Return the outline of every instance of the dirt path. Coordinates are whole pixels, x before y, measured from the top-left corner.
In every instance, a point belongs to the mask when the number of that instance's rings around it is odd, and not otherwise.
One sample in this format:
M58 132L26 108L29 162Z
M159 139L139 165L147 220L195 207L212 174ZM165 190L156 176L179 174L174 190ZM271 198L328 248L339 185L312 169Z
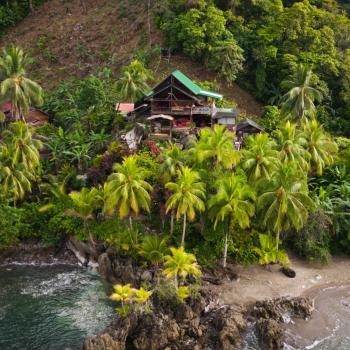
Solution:
M342 258L336 257L329 265L323 266L318 266L310 264L300 259L295 258L291 258L291 266L296 272L296 278L289 278L279 272L277 267L272 267L271 271L265 270L259 266L251 266L247 267L241 266L237 266L237 271L240 278L236 281L229 281L220 286L214 287L218 292L221 303L230 304L244 303L247 304L259 300L284 296L290 296L294 297L302 294L309 293L314 289L331 285L345 284L350 283L350 258Z

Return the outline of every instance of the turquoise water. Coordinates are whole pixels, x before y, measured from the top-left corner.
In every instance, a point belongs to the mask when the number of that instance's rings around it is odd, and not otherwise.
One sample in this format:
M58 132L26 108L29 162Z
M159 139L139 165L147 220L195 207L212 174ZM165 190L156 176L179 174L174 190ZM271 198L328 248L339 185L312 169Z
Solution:
M67 265L35 266L20 266L13 265L0 267L0 350L62 350L66 347L74 349L80 349L83 340L86 336L96 334L103 330L110 322L114 310L106 297L106 287L96 273L91 273L79 268Z

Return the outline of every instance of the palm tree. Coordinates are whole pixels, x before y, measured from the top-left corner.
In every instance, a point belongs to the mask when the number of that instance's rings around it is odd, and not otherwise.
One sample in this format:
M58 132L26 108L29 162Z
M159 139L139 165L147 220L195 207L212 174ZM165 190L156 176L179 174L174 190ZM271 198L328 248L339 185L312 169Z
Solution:
M307 116L314 116L316 112L314 101L321 102L323 97L321 91L311 86L312 70L306 66L302 65L299 65L293 74L281 84L283 88L288 89L288 92L282 97L281 102L282 107L281 111L281 115L287 118L287 117L293 120L299 120L304 118Z
M283 163L296 162L301 171L306 171L309 169L309 165L310 155L304 147L306 143L306 141L302 136L300 132L297 128L297 124L286 121L279 129L275 131L274 135L277 142L277 149L280 155L280 158Z
M185 152L175 144L169 142L168 147L164 148L159 156L159 160L161 163L161 173L163 177L163 180L165 183L170 181L176 174L177 170L184 165L185 157Z
M168 147L163 150L159 157L160 163L161 161L160 172L162 175L162 180L165 184L170 181L175 177L176 173L184 164L185 152L179 148L176 144L169 143ZM170 236L172 236L174 227L174 218L175 214L174 209L171 211L170 230Z
M275 167L279 156L278 152L274 149L276 145L274 141L270 139L267 134L259 134L256 136L249 136L246 141L246 147L243 151L242 167L247 173L249 181L252 183L262 178L266 178L269 179L272 171Z
M28 62L28 58L24 53L22 49L13 46L9 48L4 48L2 57L0 57L0 74L4 80L1 82L0 91L2 99L9 99L12 105L12 113L15 117L15 119L25 121L24 116L28 113L30 106L34 103L40 106L43 102L43 92L41 87L37 83L26 77L25 67Z
M190 253L186 253L183 246L178 248L170 247L171 255L164 256L164 264L165 270L164 268L163 274L168 278L174 278L176 288L178 288L178 280L179 276L183 281L188 275L198 278L202 275L199 267L197 263L195 255Z
M276 233L277 250L278 249L279 237L282 230L287 230L290 228L301 229L307 221L308 215L308 209L313 208L313 202L309 196L305 177L299 171L294 161L287 163L281 163L273 173L270 181L264 180L260 182L258 187L259 191L259 196L257 202L257 206L262 218L262 223L268 230Z
M166 213L173 209L176 210L176 216L177 220L183 215L183 230L181 244L183 247L186 233L186 227L187 217L191 222L196 218L196 211L201 212L205 210L205 205L203 200L205 197L205 188L204 183L200 181L200 177L198 173L187 167L184 167L177 171L177 178L175 182L169 182L164 186L172 192L172 194L168 199L166 203Z
M9 125L8 129L5 130L2 135L4 143L11 146L12 152L12 162L13 166L19 164L23 164L26 169L31 173L35 175L40 167L40 157L39 150L41 150L43 146L41 141L33 138L33 133L32 129L28 127L25 123L21 122L14 122Z
M41 142L32 138L32 131L22 122L14 122L1 134L2 140L0 147L0 180L3 194L12 198L15 204L18 199L22 199L26 192L31 192L31 181L35 181L40 169L40 158L39 151L42 146Z
M84 225L84 229L88 232L90 241L94 245L95 243L93 237L88 225L88 221L93 218L94 211L98 205L98 190L95 188L90 189L86 188L82 188L81 192L74 191L69 194L70 199L71 198L73 206L73 209L66 212L70 215L80 217L83 221Z
M222 165L225 169L230 169L239 162L239 153L235 151L233 143L234 137L233 133L227 130L224 125L216 124L213 130L205 128L200 131L199 140L196 142L195 147L192 151L196 160L200 162L208 160L213 160L216 165Z
M122 69L122 74L120 78L117 83L117 88L120 92L121 99L127 100L136 101L142 97L149 89L147 81L151 79L151 74L149 70L145 68L142 62L138 60L133 60L130 64Z
M137 157L134 155L124 158L123 164L115 164L114 168L116 172L110 176L108 180L111 184L111 205L118 208L120 218L129 217L130 228L132 229L132 212L136 218L139 215L140 209L144 209L146 212L150 212L150 203L151 201L150 192L154 189L149 183L144 180L146 175L145 170L137 164Z
M5 197L9 197L13 202L15 207L18 200L23 198L26 192L31 192L31 181L34 180L33 174L30 172L28 170L23 163L15 164L13 162L13 149L6 145L2 145L0 149L0 178L1 192Z
M157 267L161 263L164 258L165 254L168 252L167 239L166 237L160 237L156 235L146 235L143 239L140 249L139 253L143 256L154 265Z
M316 119L309 120L311 121L306 120L303 124L302 136L305 140L305 147L310 155L311 157L311 171L316 172L317 175L322 175L324 167L333 163L338 150L337 144L333 142L331 138L324 130L322 126L318 123Z
M223 259L223 267L226 267L229 230L236 227L237 225L242 228L246 228L250 226L250 218L255 214L255 207L254 203L255 199L255 194L251 187L248 185L245 177L233 174L218 180L217 183L218 189L216 194L209 199L210 216L215 219L214 228L215 229L218 222L226 222L226 226L225 241Z

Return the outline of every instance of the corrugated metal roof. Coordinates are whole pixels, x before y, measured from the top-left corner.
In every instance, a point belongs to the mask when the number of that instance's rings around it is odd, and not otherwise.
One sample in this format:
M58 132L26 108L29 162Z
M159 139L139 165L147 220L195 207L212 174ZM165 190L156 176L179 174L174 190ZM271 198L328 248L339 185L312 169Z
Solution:
M189 78L179 70L176 70L171 73L172 77L173 76L178 80L188 89L195 95L198 96L203 96L210 97L216 99L221 99L224 97L221 94L203 89L201 88ZM147 92L146 91L145 96L148 97L152 96L154 92L155 91L151 90Z
M115 107L116 110L121 112L128 113L133 111L134 109L134 103L117 103Z
M217 108L214 110L213 117L211 118L215 119L225 117L235 117L239 115L240 114L240 110L239 109L227 108Z
M237 128L237 132L238 131L247 126L251 126L261 131L262 131L266 130L261 126L252 120L247 118L248 119L246 119L238 124Z
M179 70L172 71L172 75L177 79L185 86L196 95L203 96L211 97L217 99L222 99L223 95L217 93L202 89L195 83L189 78Z

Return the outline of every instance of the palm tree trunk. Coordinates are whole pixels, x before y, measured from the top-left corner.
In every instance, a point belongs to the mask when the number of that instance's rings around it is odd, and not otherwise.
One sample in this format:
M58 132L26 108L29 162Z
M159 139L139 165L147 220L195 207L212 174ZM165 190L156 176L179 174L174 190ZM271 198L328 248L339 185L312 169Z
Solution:
M94 248L96 246L96 242L95 241L88 225L85 219L84 221L84 225L85 229L88 233L89 237L89 241Z
M185 212L183 219L183 230L181 242L181 246L184 246L185 241L186 227L186 223L187 217Z
M129 215L129 226L131 232L133 229L132 217L133 216Z
M279 247L279 243L280 233L279 230L276 235L276 249L278 252Z
M226 230L225 239L224 249L223 262L223 268L226 268L227 263L227 259L228 243L228 233Z
M228 238L230 227L230 220L228 220L228 222L225 237L224 249L223 260L223 268L226 268L227 262L228 243Z
M174 229L174 215L175 217L174 209L172 209L171 213L170 228L170 237L172 237Z

